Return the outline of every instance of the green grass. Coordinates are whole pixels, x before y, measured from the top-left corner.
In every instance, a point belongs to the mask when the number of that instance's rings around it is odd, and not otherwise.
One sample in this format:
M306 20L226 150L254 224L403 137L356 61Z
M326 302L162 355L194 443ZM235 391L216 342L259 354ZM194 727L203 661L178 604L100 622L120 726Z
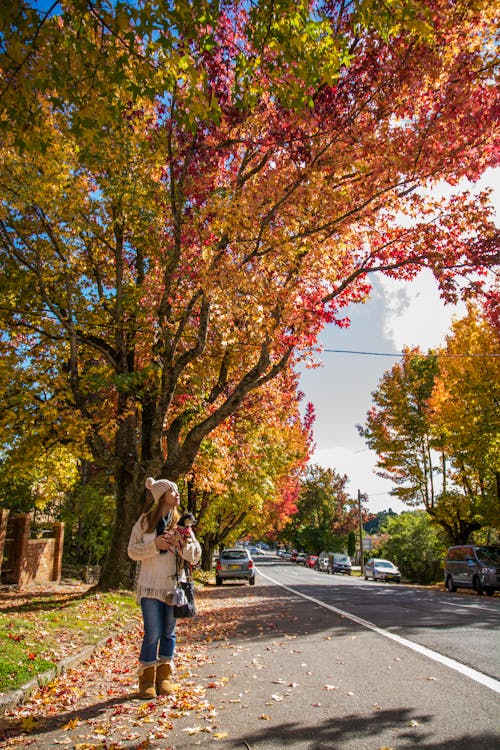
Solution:
M122 630L125 624L134 619L140 620L140 610L129 592L99 592L93 589L86 592L56 593L22 600L22 592L11 606L3 600L0 612L0 692L6 692L17 688L54 667L59 660L73 654L82 648L99 642L109 634Z

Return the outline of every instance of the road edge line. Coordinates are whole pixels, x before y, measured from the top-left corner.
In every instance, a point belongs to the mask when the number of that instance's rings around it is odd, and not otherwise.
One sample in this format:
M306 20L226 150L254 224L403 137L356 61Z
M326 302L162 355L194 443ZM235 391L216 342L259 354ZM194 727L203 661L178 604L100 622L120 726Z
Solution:
M279 582L265 574L259 568L258 573L272 583L281 587L294 594L332 611L385 637L398 643L403 646L412 650L464 675L495 692L500 694L500 681L499 681L450 658L417 643L411 641L378 626L353 614L328 604Z

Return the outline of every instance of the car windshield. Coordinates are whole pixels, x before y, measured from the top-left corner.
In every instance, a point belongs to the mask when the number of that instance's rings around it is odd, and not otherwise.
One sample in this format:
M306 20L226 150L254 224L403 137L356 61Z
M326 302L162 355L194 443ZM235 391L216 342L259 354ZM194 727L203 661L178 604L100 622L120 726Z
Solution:
M335 560L338 562L343 562L341 563L349 562L349 557L346 555L342 555L338 554L340 555L335 555Z
M478 558L484 561L491 562L496 564L500 564L500 548L494 547L478 547L477 552Z
M231 560L242 559L247 559L248 555L246 551L242 550L228 550L222 552L221 555L222 558Z
M392 563L388 561L381 560L375 562L375 566L381 568L390 568L394 567Z

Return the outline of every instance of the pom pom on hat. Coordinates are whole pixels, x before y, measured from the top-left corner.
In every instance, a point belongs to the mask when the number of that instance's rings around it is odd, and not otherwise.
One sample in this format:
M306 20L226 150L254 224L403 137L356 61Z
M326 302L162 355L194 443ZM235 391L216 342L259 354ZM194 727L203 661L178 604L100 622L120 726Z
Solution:
M156 504L165 492L169 490L174 491L178 491L177 485L169 480L165 479L154 480L152 477L146 479L145 485L150 491Z

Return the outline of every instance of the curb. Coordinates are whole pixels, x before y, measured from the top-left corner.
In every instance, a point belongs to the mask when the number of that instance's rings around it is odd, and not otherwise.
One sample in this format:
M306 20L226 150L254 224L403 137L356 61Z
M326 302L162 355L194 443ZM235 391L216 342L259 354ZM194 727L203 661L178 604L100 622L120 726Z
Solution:
M14 708L24 703L35 690L44 686L60 675L74 668L88 659L100 648L105 645L110 637L115 637L120 634L126 632L139 624L139 620L131 620L124 628L114 634L110 633L105 636L94 644L83 648L76 654L65 658L60 661L52 668L38 675L28 682L16 689L6 693L0 696L0 711L5 712Z
M51 669L38 675L28 682L18 688L0 696L0 710L6 711L16 707L22 703L38 688L42 687L53 680L59 675L67 671L88 659L101 644L100 642L92 646L87 647L74 656L67 657L59 662Z

